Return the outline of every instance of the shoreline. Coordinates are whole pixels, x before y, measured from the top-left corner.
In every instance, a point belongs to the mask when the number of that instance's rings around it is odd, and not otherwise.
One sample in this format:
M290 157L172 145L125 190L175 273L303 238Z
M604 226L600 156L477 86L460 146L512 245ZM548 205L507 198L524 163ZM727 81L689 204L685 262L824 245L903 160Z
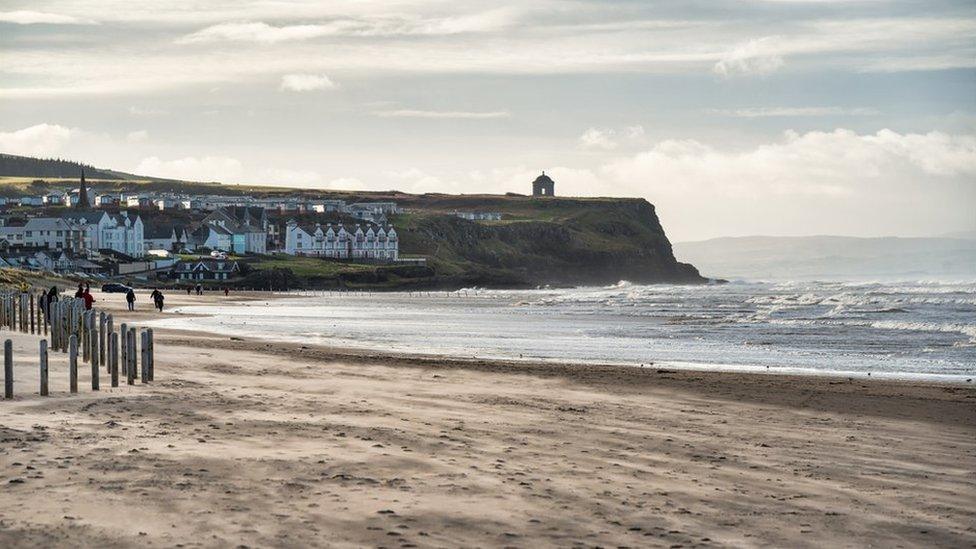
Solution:
M668 369L699 374L716 373L751 375L771 375L795 377L822 377L836 379L850 379L875 382L880 380L916 383L935 383L976 387L976 372L953 374L873 371L865 372L836 369L821 369L799 366L766 366L750 364L722 364L681 360L657 360L639 363L564 360L560 358L520 358L500 356L476 356L460 357L447 353L424 353L405 350L384 350L378 345L347 346L308 342L296 337L273 335L257 336L238 332L232 329L221 330L213 325L198 330L188 327L175 327L171 325L183 318L217 317L211 313L181 312L155 321L153 328L197 333L205 333L218 337L253 339L267 342L297 344L321 347L334 351L337 356L365 356L395 360L442 361L461 364L469 362L493 362L530 366L541 365L572 367L607 367L658 369ZM301 299L309 296L297 293L271 292L266 295L239 295L231 298L231 302L221 302L222 306L242 305L259 301L273 301L283 299Z
M397 547L515 546L530 547L601 546L658 547L774 546L789 547L842 546L966 547L976 543L976 390L951 384L638 368L427 359L225 336L157 328L155 382L88 391L88 368L79 368L81 392L68 395L64 354L51 356L51 397L37 396L36 335L4 332L14 342L17 398L0 402L0 547L236 546ZM161 315L144 309L127 314L122 303L105 303L117 322L138 326Z
M323 363L336 362L351 365L376 365L432 371L464 370L483 373L559 379L620 392L631 392L649 389L678 390L717 398L752 401L768 405L810 408L825 411L841 412L845 410L843 395L856 395L875 402L862 408L862 412L891 417L910 417L900 411L905 402L889 402L892 398L924 401L939 409L924 420L976 426L976 386L935 381L863 378L823 375L799 375L788 373L735 372L702 370L683 370L660 366L641 368L621 365L515 361L471 358L452 358L433 355L416 355L262 339L250 339L224 335L155 327L157 344L266 354L277 357ZM970 399L973 407L969 414L944 413L941 405L946 402L951 409L961 399Z

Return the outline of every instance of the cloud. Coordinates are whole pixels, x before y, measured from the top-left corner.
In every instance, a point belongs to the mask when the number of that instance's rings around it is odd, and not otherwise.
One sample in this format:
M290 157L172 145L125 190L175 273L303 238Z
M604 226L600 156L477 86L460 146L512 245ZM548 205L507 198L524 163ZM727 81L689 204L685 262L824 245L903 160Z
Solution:
M126 141L129 143L141 143L147 141L149 137L148 131L144 130L138 130L130 132L126 135Z
M612 186L620 194L634 194L648 198L669 215L669 226L686 238L713 236L720 234L864 234L866 227L881 234L931 233L930 226L961 226L972 213L960 205L976 194L976 136L931 132L923 134L902 133L886 130L864 135L843 128L828 132L784 133L782 139L741 150L720 148L695 140L664 140L642 153L610 161L599 170L603 187Z
M218 156L190 157L165 161L155 156L151 156L142 160L134 170L136 174L193 181L203 181L238 182L245 173L242 164L238 159Z
M329 33L329 27L322 25L296 25L277 27L261 22L248 22L244 23L226 23L210 26L196 32L180 38L177 43L187 44L226 41L256 42L263 43L275 43L284 41L301 40L322 36Z
M264 22L237 22L216 24L179 38L176 43L188 44L226 41L251 42L270 44L282 42L307 40L322 37L343 37L430 36L484 32L501 29L513 22L515 11L511 9L497 9L484 12L451 17L429 18L398 16L377 16L361 18L341 18L322 23L275 26Z
M127 108L130 115L137 116L143 116L147 117L152 116L159 116L167 114L166 110L150 107L131 106Z
M645 133L643 126L636 125L634 126L629 126L619 129L600 129L591 127L584 132L578 139L578 145L581 149L588 150L597 150L608 151L616 149L623 143L632 145L643 142L643 138Z
M324 75L308 74L286 74L282 78L280 89L290 91L301 92L336 88L337 86L330 78Z
M713 114L741 118L789 117L851 116L874 116L881 113L876 109L864 107L858 108L824 107L757 107L755 108L725 109L714 109L707 111Z
M485 119L508 118L511 114L507 111L439 111L406 109L388 110L374 112L375 116L383 117L404 118L458 119Z
M0 22L12 23L23 25L41 24L64 25L80 25L95 24L95 22L87 19L82 19L67 15L26 10L17 10L19 11L0 12Z
M595 128L588 128L579 138L579 147L585 149L611 150L617 148L618 144L612 138L613 130L602 130Z
M774 71L783 66L785 60L773 49L778 38L772 36L751 40L732 49L725 53L713 67L713 72L725 77L750 74L766 74Z
M50 156L61 152L71 139L80 134L79 130L65 127L60 125L43 123L11 132L0 132L0 152L12 154L31 156Z

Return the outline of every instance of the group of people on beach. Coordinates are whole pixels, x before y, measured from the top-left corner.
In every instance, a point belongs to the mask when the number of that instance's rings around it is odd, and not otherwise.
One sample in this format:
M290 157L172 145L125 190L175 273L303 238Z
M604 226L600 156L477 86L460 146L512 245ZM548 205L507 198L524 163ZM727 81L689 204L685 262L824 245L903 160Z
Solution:
M51 305L59 300L59 291L57 286L53 286L48 290L43 291L40 297L39 305L46 315L50 315L51 309ZM87 283L79 283L78 288L73 297L82 299L86 310L91 310L95 299L91 293L90 285ZM154 304L154 308L161 312L163 312L165 296L158 288L154 288L150 295ZM128 311L134 311L135 307L136 296L133 288L128 288L125 294ZM203 295L203 286L198 284L195 288L191 287L186 288L187 295L191 295L191 293L194 289L197 295ZM223 287L224 296L229 296L229 288Z

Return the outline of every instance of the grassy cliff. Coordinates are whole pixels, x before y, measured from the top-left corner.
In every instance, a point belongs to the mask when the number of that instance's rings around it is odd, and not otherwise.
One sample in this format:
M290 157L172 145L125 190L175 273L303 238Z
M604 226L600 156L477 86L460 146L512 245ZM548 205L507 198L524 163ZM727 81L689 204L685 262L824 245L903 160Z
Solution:
M401 238L401 253L427 256L430 265L441 279L488 286L516 286L610 284L620 281L697 283L703 281L694 267L676 261L667 238L652 205L642 199L541 199L507 196L503 197L456 197L451 199L452 206L460 210L500 211L506 217L501 221L470 221L429 210L395 216L392 220Z

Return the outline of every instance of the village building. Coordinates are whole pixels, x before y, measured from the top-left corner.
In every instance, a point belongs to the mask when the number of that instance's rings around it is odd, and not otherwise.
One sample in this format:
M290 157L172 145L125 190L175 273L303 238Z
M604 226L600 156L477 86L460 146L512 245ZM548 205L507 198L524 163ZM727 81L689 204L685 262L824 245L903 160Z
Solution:
M187 247L187 243L189 239L187 231L184 227L169 223L163 223L155 222L147 225L144 230L144 247L147 253L152 250L163 250L168 252L177 251Z
M175 266L174 271L176 278L183 281L203 281L212 280L221 281L226 280L240 273L240 266L237 261L212 259L201 259L199 260L179 263Z
M399 254L399 243L397 233L391 225L369 224L365 230L360 224L349 228L341 224L316 224L303 226L291 219L286 226L285 253L292 255L357 260L397 261Z
M264 208L254 207L230 206L216 210L203 219L203 223L212 226L216 226L230 235L230 247L212 248L241 254L249 253L260 254L267 254L268 226L267 212Z
M543 171L541 175L534 180L532 186L532 195L535 197L554 196L554 181Z

